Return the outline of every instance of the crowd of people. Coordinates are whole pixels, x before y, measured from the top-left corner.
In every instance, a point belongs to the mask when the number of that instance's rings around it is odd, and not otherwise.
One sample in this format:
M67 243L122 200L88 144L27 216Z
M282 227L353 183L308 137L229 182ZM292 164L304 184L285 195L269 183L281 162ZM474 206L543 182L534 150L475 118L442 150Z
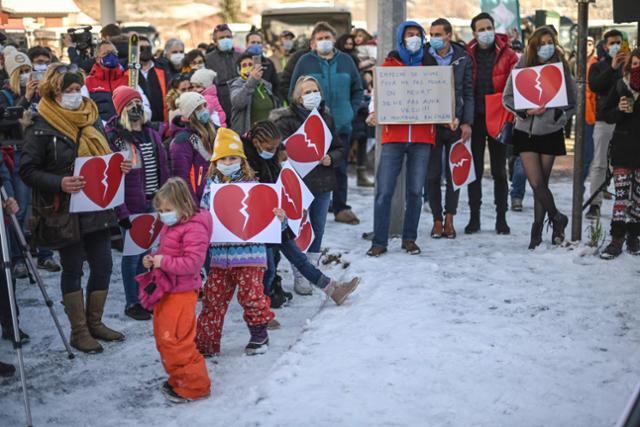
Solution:
M149 39L140 36L140 68L132 72L122 47L123 36L115 23L104 27L92 57L82 53L67 39L69 64L59 61L51 50L37 46L24 53L11 45L2 48L5 87L0 91L0 108L22 107L23 143L4 147L0 176L9 196L4 210L15 214L34 245L38 268L61 273L61 295L71 328L71 345L84 353L102 353L101 341L122 341L125 335L106 326L102 320L111 280L113 239L132 227L131 215L155 212L164 225L158 247L141 255L122 255L120 267L125 298L124 314L137 322L153 319L157 347L169 376L161 390L172 403L194 400L210 395L210 382L204 359L220 354L224 317L236 288L250 334L246 355L263 354L269 343L268 330L281 327L272 310L286 305L293 295L284 289L278 270L283 256L292 264L294 293L310 296L315 287L339 305L358 287L359 278L341 282L322 273L320 263L323 236L329 211L340 224L356 225L361 221L348 203L348 164L355 158L358 186L374 187L367 174L367 141L374 135L373 72L378 56L375 38L362 28L340 36L328 23L320 22L314 27L307 47L298 45L292 31L284 31L270 46L261 31L253 30L245 37L246 49L235 47L231 28L224 23L213 28L213 42L187 51L182 40L168 39L162 51L153 52ZM494 187L495 233L508 235L509 183L508 164L513 164L511 209L521 211L525 176L533 190L534 213L529 250L541 245L545 218L552 224L552 243L562 244L568 219L557 207L548 184L555 157L566 154L565 128L575 111L576 89L570 65L552 27L539 27L525 45L496 31L493 16L483 12L471 20L474 39L467 44L455 41L451 23L440 17L427 30L415 21L406 21L397 28L395 49L387 55L381 67L452 66L455 102L454 121L449 124L380 125L380 160L375 178L374 231L369 256L379 257L388 250L391 202L401 169L406 163L406 200L401 248L411 255L419 254L418 225L423 207L433 215L432 238L454 239L458 198L446 160L454 142L471 140L476 180L468 186L470 216L464 234L480 232L485 150L488 146ZM640 255L640 157L639 144L640 51L621 52L622 34L614 29L604 35L600 54L591 40L587 121L594 148L589 172L593 191L606 179L609 139L616 197L611 226L612 239L602 256L619 256L625 242L629 251ZM296 132L314 109L322 116L333 137L325 157L303 180L315 198L306 211L315 236L306 254L297 246L283 209L273 211L282 225L281 244L209 244L213 223L209 212L211 184L243 182L276 183L286 156L282 142ZM76 157L104 155L122 151L125 203L113 209L78 214L70 213L70 197L85 187L84 177L72 175ZM569 104L561 108L515 109L511 70L550 63L563 64ZM487 132L488 111L498 105L514 115L507 137L496 139ZM2 275L0 315L3 339L29 340L27 333L13 330L8 308L6 279ZM30 275L14 236L10 249L14 280ZM589 216L599 215L600 198L595 198ZM85 261L90 275L83 290L82 280ZM1 364L0 374L11 374L12 366ZM130 73L137 72L137 85L130 83ZM196 318L198 295L203 307Z

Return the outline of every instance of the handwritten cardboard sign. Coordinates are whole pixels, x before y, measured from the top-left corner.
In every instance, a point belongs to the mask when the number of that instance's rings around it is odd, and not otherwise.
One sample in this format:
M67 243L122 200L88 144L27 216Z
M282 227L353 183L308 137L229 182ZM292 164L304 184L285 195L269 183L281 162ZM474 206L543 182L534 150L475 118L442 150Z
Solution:
M568 105L567 91L564 73L564 68L562 63L554 63L539 66L516 69L512 70L512 78L514 97L514 106L516 110L533 109L543 107L549 108L556 107L563 107Z
M378 124L417 124L440 123L452 123L455 116L455 103L453 69L451 66L433 66L401 67L376 67L374 80L375 90L375 111Z

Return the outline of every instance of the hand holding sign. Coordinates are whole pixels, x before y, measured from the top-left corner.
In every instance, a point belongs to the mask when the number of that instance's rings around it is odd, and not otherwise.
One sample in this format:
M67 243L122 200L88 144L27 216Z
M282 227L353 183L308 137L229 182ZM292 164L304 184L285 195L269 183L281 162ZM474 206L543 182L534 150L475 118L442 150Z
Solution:
M280 195L281 189L279 184L237 183L239 184L211 184L211 210L214 221L213 243L281 243L281 224L277 217L276 212L280 205Z
M323 119L315 108L307 118L301 127L292 135L283 142L285 146L288 157L291 163L298 173L303 177L313 170L325 157L328 151L332 141L332 136L330 131Z
M70 191L62 190L73 193L70 200L70 213L99 211L109 209L124 203L124 174L122 165L125 160L124 155L117 153L103 156L85 157L76 158L74 169L74 179L68 180L66 185Z
M470 140L465 141L460 140L452 144L449 155L449 163L454 191L458 190L461 187L475 181L476 177L474 164L470 144L471 144Z
M563 107L568 105L567 91L564 73L564 68L562 63L554 63L533 67L516 69L512 70L512 77L514 97L514 105L516 110L522 110L557 107Z

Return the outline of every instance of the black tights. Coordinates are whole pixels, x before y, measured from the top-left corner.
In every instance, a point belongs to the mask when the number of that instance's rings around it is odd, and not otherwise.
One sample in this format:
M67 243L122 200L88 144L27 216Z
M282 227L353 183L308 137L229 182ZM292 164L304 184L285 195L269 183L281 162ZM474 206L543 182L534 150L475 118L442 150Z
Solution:
M524 152L520 154L526 176L534 194L534 222L539 223L543 223L546 213L549 213L549 218L553 218L557 213L557 209L551 192L548 185L550 176L553 166L555 160L555 156L536 153L534 152Z

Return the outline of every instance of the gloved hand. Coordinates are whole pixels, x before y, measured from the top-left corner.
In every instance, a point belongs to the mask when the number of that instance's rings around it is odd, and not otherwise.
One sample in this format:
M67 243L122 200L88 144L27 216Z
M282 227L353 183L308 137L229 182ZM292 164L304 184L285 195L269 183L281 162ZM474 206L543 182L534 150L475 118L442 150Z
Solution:
M118 222L119 226L126 230L128 230L132 228L132 224L128 217L123 219Z

